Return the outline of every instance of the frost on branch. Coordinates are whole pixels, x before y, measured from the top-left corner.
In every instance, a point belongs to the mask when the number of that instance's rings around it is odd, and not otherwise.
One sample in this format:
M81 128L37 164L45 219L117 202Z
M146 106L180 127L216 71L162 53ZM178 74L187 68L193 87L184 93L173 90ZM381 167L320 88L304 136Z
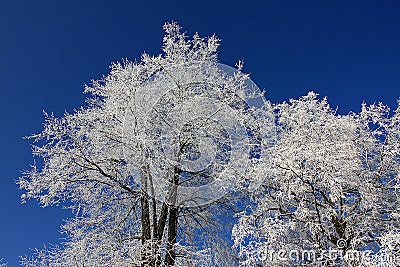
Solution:
M86 87L85 92L90 94L87 106L60 118L46 114L43 132L30 137L34 140L33 153L39 162L19 180L20 187L25 190L23 199L37 198L43 206L67 202L75 215L61 227L67 239L59 248L37 251L36 257L22 261L26 266L231 266L236 260L225 235L218 237L218 231L229 226L224 217L232 214L233 201L228 200L236 187L255 168L260 136L265 133L263 110L249 106L239 93L245 89L248 76L239 70L232 75L227 74L218 67L217 56L218 39L214 36L202 39L197 33L191 40L187 38L176 23L169 23L164 26L166 33L164 38L163 55L153 56L144 53L140 63L127 61L112 64L110 74ZM261 93L252 93L252 98L261 97Z
M0 259L0 267L8 267L8 264L3 262L3 259Z
M334 266L393 266L391 265L379 265L384 254L398 254L400 245L398 236L399 222L398 212L400 202L398 198L400 165L400 108L391 114L388 108L382 104L368 106L364 105L360 114L339 115L331 109L326 99L318 100L316 94L312 92L300 99L276 105L277 123L277 135L274 147L270 149L273 156L268 158L259 170L258 178L262 186L252 195L257 205L248 212L239 214L239 220L232 233L243 266L299 266L317 266L330 263ZM369 251L376 256L360 257L350 261L347 257L337 257L338 253L345 255L355 251L361 252ZM302 257L302 253L311 251L315 257ZM327 253L337 251L333 256ZM277 255L280 249L282 254Z

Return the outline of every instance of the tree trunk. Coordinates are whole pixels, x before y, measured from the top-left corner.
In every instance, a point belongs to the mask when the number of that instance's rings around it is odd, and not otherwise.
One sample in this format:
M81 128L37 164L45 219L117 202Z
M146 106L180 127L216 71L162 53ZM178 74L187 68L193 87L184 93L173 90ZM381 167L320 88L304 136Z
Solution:
M157 205L155 195L153 182L152 177L153 176L149 175L149 184L151 197L152 211L152 251L151 259L148 266L152 267L156 267L157 265L157 259L159 258L160 250L160 243L157 238Z
M148 192L147 185L147 170L143 167L142 180L141 205L141 215L142 237L143 250L142 255L142 266L148 266L149 260L151 257L151 251L149 251L149 245L148 241L151 239L151 235L150 214L148 197L147 190Z
M176 205L177 196L177 192L179 180L180 175L182 171L179 168L175 167L174 172L173 182L171 190L170 199L170 208L168 226L168 233L167 248L165 258L165 264L168 266L174 266L176 256L175 249L176 240L178 223L178 208Z
M167 250L165 258L165 262L167 266L173 266L175 262L175 256L176 258L175 250L176 238L177 234L178 216L178 208L176 207L171 207L169 216L168 229L168 235Z

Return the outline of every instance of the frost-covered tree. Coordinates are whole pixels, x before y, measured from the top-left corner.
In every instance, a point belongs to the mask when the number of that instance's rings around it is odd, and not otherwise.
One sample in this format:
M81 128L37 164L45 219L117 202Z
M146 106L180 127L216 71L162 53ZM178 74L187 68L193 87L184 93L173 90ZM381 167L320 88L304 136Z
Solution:
M271 157L265 157L263 164L255 178L262 185L252 195L256 205L239 214L239 220L232 233L243 266L399 266L388 262L384 255L399 255L399 201L398 196L400 172L400 107L392 113L383 104L363 105L360 114L338 115L329 105L326 99L318 100L316 94L312 92L300 99L276 105L277 129L275 142L266 144L265 149L270 151Z
M19 181L20 187L24 190L23 199L37 198L44 207L65 202L75 215L61 227L67 240L57 248L38 250L34 258L23 258L23 265L32 266L233 266L235 259L229 244L229 234L218 234L230 231L225 217L234 212L234 203L230 197L238 181L246 181L260 159L259 138L265 134L264 126L268 116L262 115L265 111L250 104L246 99L263 101L261 95L250 86L248 75L241 72L242 63L238 63L238 70L228 74L217 62L218 39L214 36L202 39L197 33L189 41L176 23L169 23L164 26L165 32L163 54L156 56L143 55L140 63L126 61L112 65L110 74L86 87L86 92L90 94L85 107L59 118L46 114L44 129L41 133L31 136L34 141L33 152L37 162Z
M74 215L61 227L66 241L55 247L36 250L35 257L21 259L25 267L105 266L138 267L181 266L398 266L400 234L399 230L400 108L392 112L384 104L362 105L361 112L338 116L325 99L321 100L312 92L300 99L273 105L263 99L263 95L242 71L242 62L238 63L236 71L217 62L218 39L214 36L202 39L197 33L189 40L175 22L164 25L165 32L163 54L157 56L143 55L139 63L127 61L112 64L110 74L86 87L87 105L60 118L45 113L44 131L29 138L34 139L33 152L37 162L17 182L24 191L23 201L36 197L43 206L63 204L71 209Z

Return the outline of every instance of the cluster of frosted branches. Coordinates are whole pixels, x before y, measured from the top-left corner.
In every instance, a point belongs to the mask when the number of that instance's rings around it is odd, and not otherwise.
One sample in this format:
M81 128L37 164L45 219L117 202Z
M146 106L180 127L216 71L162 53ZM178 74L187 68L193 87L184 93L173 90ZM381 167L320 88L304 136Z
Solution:
M277 134L274 146L267 148L273 156L265 159L259 175L261 187L253 195L256 206L239 215L239 223L233 228L233 237L244 266L298 266L299 264L313 266L393 266L381 264L383 254L399 254L399 201L398 194L400 166L400 109L395 110L392 115L388 108L381 104L368 106L364 104L359 114L339 115L331 109L326 100L318 100L316 94L312 92L300 99L276 105L277 123ZM355 251L360 252L358 257L349 258L345 256ZM312 257L304 257L304 252L313 253Z

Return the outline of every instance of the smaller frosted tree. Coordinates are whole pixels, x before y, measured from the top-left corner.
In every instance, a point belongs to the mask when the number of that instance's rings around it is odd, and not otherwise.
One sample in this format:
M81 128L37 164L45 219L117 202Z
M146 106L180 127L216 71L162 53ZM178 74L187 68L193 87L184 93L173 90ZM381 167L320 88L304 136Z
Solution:
M296 266L300 264L314 266L318 263L335 266L356 266L361 263L359 258L350 260L336 255L329 255L327 251L336 249L340 256L353 251L378 250L381 244L387 250L398 250L399 238L390 231L398 229L398 187L400 155L400 108L391 116L388 108L381 104L369 106L363 105L361 114L338 115L330 107L326 99L318 100L316 94L312 92L300 99L276 105L277 123L277 135L275 143L266 145L266 149L272 157L266 158L257 179L262 185L253 195L256 206L239 215L239 222L233 230L234 241L244 266ZM363 264L377 264L370 257ZM390 246L387 241L389 236L394 238Z

